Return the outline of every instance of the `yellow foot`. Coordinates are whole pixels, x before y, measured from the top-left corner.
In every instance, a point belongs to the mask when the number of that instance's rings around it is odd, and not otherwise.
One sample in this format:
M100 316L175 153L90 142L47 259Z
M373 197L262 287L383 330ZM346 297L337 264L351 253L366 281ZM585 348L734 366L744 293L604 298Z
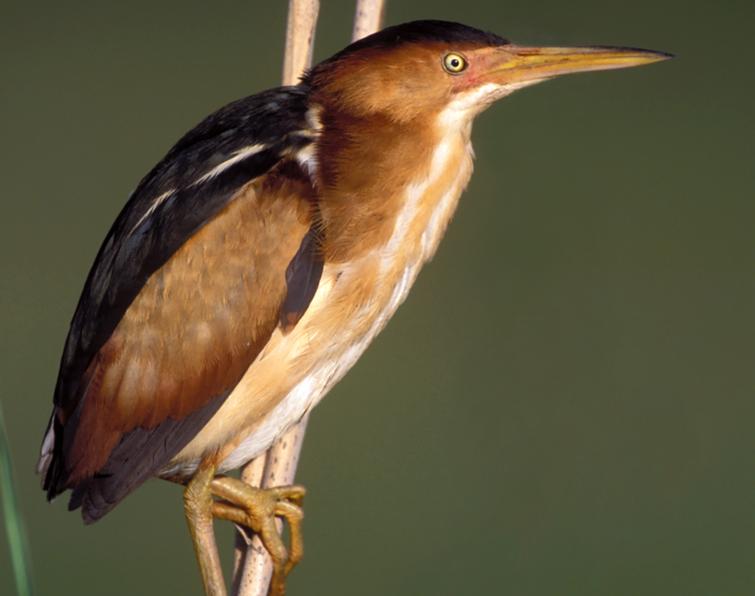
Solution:
M210 487L211 493L223 501L215 501L212 506L212 513L214 517L225 519L249 528L258 534L273 562L273 573L270 590L271 596L282 596L285 592L285 578L303 556L303 543L301 525L303 514L301 507L305 491L304 487L296 485L263 489L253 487L238 479L229 477L217 477L212 480ZM283 518L288 522L290 533L290 545L288 550L275 523L276 516Z
M188 484L184 493L184 501L186 517L188 523L200 569L206 596L226 596L226 591L221 564L214 536L212 514L213 501L210 485L215 473L215 467L209 463L200 467L194 477Z

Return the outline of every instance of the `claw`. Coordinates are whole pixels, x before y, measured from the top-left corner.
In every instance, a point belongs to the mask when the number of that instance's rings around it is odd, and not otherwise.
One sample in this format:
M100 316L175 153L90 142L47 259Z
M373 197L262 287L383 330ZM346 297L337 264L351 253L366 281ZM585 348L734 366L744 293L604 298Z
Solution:
M303 515L301 505L306 492L305 488L297 485L264 489L253 487L240 480L229 477L217 477L211 483L211 493L224 501L213 503L212 513L216 517L228 520L251 529L258 534L273 562L273 574L271 582L270 594L277 596L285 594L285 578L303 556L303 540L301 526ZM276 523L276 516L285 519L289 526L290 534L290 544L287 550Z
M287 500L301 502L306 494L306 488L300 485L291 485L287 486L275 487L268 489L279 497Z

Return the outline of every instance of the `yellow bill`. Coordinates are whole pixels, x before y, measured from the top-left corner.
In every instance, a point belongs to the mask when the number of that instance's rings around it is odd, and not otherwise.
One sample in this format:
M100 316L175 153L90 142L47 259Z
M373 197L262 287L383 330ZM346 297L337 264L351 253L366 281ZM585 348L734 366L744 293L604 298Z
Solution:
M640 66L669 59L674 56L667 53L633 48L613 47L532 47L509 45L502 48L500 54L491 66L489 74L497 83L502 84L533 82L565 74Z

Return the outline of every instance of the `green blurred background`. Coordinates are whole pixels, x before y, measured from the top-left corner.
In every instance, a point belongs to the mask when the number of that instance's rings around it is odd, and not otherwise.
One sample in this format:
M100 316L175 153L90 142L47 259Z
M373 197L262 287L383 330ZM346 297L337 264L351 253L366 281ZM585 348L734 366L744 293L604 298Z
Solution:
M755 594L755 470L753 343L755 175L752 26L755 5L749 1L603 0L392 1L387 23L430 17L462 21L526 43L631 45L676 52L677 60L646 68L568 77L520 92L481 116L476 127L477 170L442 247L387 330L312 416L298 479L309 487L306 508L307 556L290 580L290 594L739 595ZM158 481L149 482L100 523L88 528L61 501L46 505L33 470L49 411L62 343L85 276L102 238L136 182L185 130L223 103L278 84L286 2L133 2L123 3L47 2L3 4L0 31L3 194L0 242L0 399L6 415L18 489L31 545L35 585L39 594L200 594L199 583L177 487ZM316 54L322 59L347 44L353 3L324 0ZM0 539L0 594L14 593L6 541ZM223 524L219 537L228 554L233 530Z

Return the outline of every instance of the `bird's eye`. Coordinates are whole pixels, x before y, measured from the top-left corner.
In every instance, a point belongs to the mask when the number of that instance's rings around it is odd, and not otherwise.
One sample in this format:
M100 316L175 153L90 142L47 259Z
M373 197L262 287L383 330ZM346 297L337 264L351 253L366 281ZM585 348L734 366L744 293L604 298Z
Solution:
M443 65L445 70L451 74L458 74L467 68L467 62L464 57L457 53L449 53L443 57Z

